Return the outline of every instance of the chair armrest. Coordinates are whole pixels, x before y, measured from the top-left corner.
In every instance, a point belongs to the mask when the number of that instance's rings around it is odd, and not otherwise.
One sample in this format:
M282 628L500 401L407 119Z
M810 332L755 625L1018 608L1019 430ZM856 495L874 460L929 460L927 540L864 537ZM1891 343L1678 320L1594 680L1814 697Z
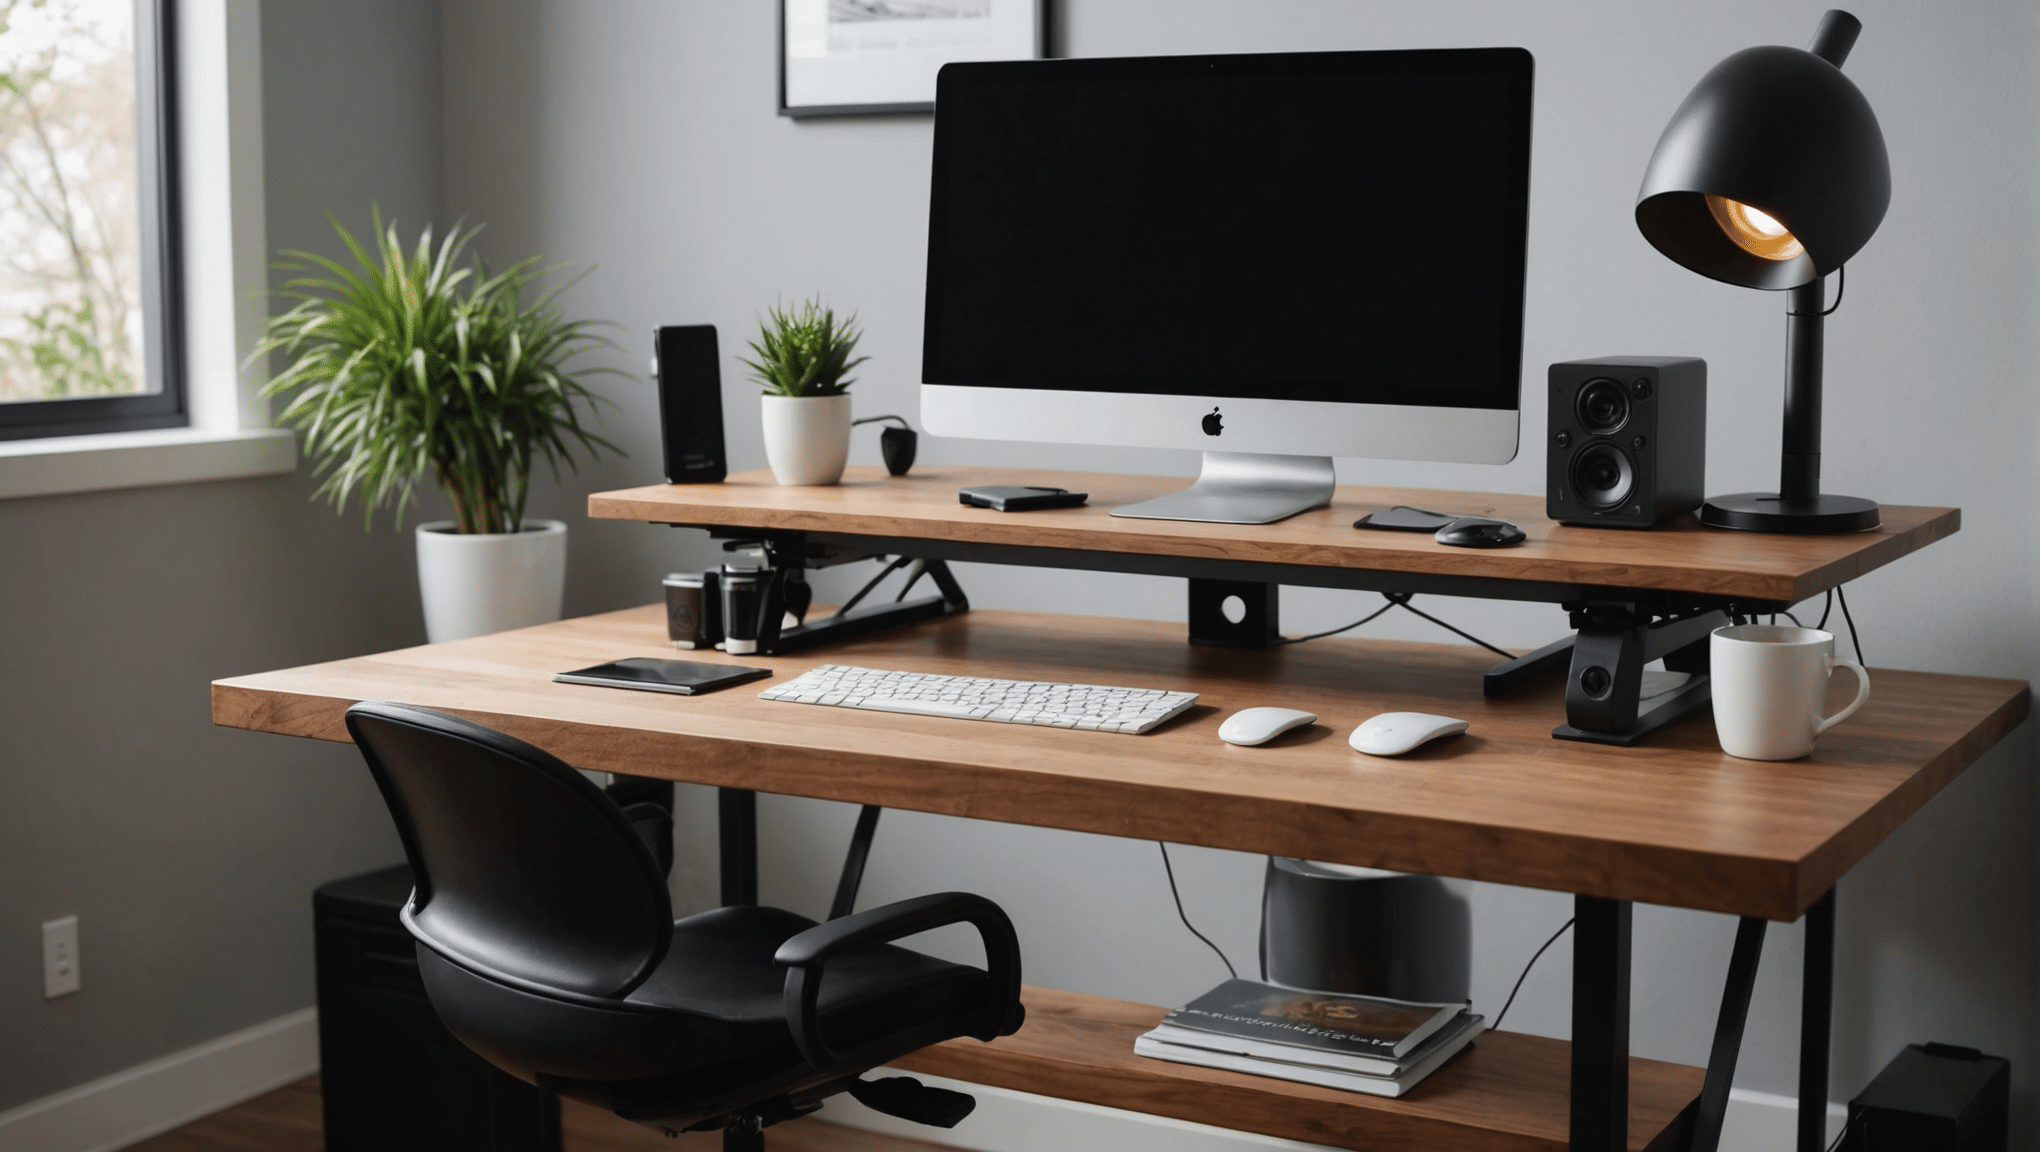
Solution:
M983 1007L963 1022L963 1033L987 1041L1016 1030L1022 1017L1019 1005L1020 961L1017 938L1009 918L996 903L970 893L938 893L905 900L817 925L786 940L777 951L774 961L789 968L784 996L786 1016L795 1043L804 1059L819 1071L860 1070L859 1062L875 1055L874 1064L898 1054L900 1036L888 1036L857 1049L838 1051L822 1040L819 1023L819 994L826 961L847 951L870 944L889 942L945 925L967 922L978 930L987 956L987 998ZM950 1028L953 1018L938 1023Z

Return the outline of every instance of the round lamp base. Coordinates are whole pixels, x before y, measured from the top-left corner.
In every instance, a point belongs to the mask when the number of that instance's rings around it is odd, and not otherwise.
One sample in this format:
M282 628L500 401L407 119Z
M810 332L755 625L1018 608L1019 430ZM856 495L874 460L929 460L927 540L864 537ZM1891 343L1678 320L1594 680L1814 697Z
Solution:
M1707 499L1700 511L1700 520L1708 526L1777 534L1829 534L1860 531L1880 526L1879 506L1872 500L1826 493L1809 499L1788 500L1774 493L1743 493Z

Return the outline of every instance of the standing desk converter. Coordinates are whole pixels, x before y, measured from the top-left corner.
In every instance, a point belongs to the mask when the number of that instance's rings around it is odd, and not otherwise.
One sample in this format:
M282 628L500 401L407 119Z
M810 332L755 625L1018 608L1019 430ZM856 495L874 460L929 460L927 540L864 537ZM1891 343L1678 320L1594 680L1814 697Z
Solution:
M671 655L657 606L215 683L217 723L343 741L343 709L360 698L396 700L461 714L531 741L581 767L690 781L724 788L726 897L753 883L742 798L764 791L1571 891L1577 900L1573 1042L1494 1032L1400 1100L1135 1058L1131 1043L1164 1009L1031 988L1028 1026L1006 1040L942 1044L900 1062L906 1069L1353 1149L1616 1149L1712 1147L1766 923L1810 914L1803 1074L1811 1124L1823 1123L1833 886L1842 874L2027 715L2023 682L1877 670L1871 707L1827 735L1811 759L1766 765L1723 756L1704 718L1661 725L1634 747L1551 738L1572 675L1535 676L1484 693L1490 658L1467 646L1334 639L1263 651L1186 644L1178 624L961 609L948 588L933 618L782 656L735 658L794 675L823 661L1037 679L1196 688L1200 706L1145 737L764 703L751 685L696 699L551 684L553 672L619 657ZM1846 538L1784 538L1679 530L1638 535L1551 526L1529 498L1341 488L1332 509L1252 529L1106 519L1105 509L1181 482L1126 476L1013 476L932 468L896 481L858 472L842 488L782 489L753 473L719 486L649 488L592 497L593 515L703 526L741 540L776 535L779 554L869 551L965 559L957 544L1026 550L1024 561L1137 571L1182 558L1198 562L1197 578L1396 589L1398 577L1439 578L1467 591L1519 582L1518 599L1583 589L1691 610L1796 602L1954 531L1953 510L1887 508L1885 529ZM1629 909L1637 900L1742 916L1708 1070L1628 1057ZM1345 527L1360 513L1397 502L1500 515L1524 525L1532 541L1514 550L1474 553ZM1472 733L1398 760L1368 759L1344 747L1343 732L1365 716L1402 707L1467 717ZM959 483L1024 481L1090 490L1090 508L1006 515L955 505ZM1264 748L1233 748L1214 739L1218 719L1236 708L1274 700L1316 711L1326 723Z

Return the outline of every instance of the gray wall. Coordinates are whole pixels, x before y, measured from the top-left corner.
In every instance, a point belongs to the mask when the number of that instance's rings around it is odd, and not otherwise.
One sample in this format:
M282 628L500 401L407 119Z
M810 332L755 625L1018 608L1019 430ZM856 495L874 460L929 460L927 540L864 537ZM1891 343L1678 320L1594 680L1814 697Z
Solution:
M503 261L535 252L600 267L571 298L573 309L624 325L622 367L639 372L655 323L714 322L730 356L763 305L816 292L863 317L871 360L854 392L860 413L915 412L930 120L914 118L795 123L774 116L773 5L583 1L444 5L445 211L490 222L484 248ZM1830 322L1828 487L1892 502L1961 504L1968 529L1952 540L1851 586L1851 603L1874 664L2025 677L2035 674L2032 532L2035 334L2034 91L2040 24L2024 0L1927 5L1872 0L1855 6L1867 29L1848 67L1883 117L1897 186L1885 228L1852 265L1846 303ZM1058 6L1060 50L1073 55L1523 44L1539 59L1525 375L1554 360L1627 352L1703 355L1711 364L1711 487L1731 491L1774 483L1783 341L1782 299L1707 282L1655 254L1630 223L1636 181L1671 110L1708 66L1751 42L1804 43L1824 4L1740 0L1704 7L1577 0L1564 4L1071 0ZM2023 729L1964 777L1852 876L1842 889L1834 1096L1845 1100L1906 1041L1946 1039L2014 1057L2022 1095L2033 1050L2033 748ZM1020 922L1032 981L1160 1003L1181 1002L1223 973L1175 921L1153 845L896 813L883 826L868 883L868 902L954 885L1002 900ZM1701 1063L1733 931L1723 916L1638 910L1636 1051ZM703 540L662 528L576 523L568 607L581 612L652 600L661 571L707 558ZM1178 614L1179 587L1141 578L978 569L964 574L975 604L1138 616ZM766 898L819 912L852 814L840 805L767 799ZM1476 885L1476 1000L1492 1012L1532 950L1569 912L1563 896ZM1739 1081L1757 1089L1792 1093L1799 929L1773 932ZM1252 958L1259 860L1189 849L1179 857L1190 912L1239 962ZM624 382L608 426L633 451L535 499L545 513L576 517L586 491L658 478L650 387ZM924 459L1188 473L1188 454L924 440ZM1543 465L1534 434L1514 464L1490 468L1341 461L1346 481L1539 492ZM1432 606L1504 645L1542 644L1564 625L1553 608L1440 600ZM1526 985L1510 1026L1563 1035L1569 953L1559 945ZM733 467L763 465L751 389L726 359L724 387ZM1293 591L1283 609L1292 631L1343 623L1367 607L1357 594ZM713 857L694 840L683 846L698 900L712 892ZM1372 634L1450 640L1414 618L1388 618ZM873 437L852 458L877 462Z
M203 684L212 677L392 647L420 639L407 540L307 506L304 476L0 503L0 678L0 934L0 1109L310 1003L306 891L319 880L395 858L382 813L349 750L210 728ZM263 6L270 244L333 250L321 211L359 227L373 198L409 229L429 219L487 222L482 248L499 262L535 253L598 267L568 306L621 323L619 366L640 372L654 323L715 322L730 354L764 304L817 291L861 314L868 331L858 410L915 412L929 123L925 118L796 124L775 117L771 4L270 1ZM2032 678L2036 619L2026 499L2034 489L2036 263L2034 85L2040 13L2020 0L1922 5L1885 0L1855 6L1868 28L1848 67L1884 119L1897 187L1886 227L1855 263L1847 302L1830 323L1829 487L1896 502L1961 504L1967 531L1851 588L1873 664ZM1704 355L1713 369L1710 475L1717 490L1767 485L1775 467L1782 302L1704 281L1658 257L1628 223L1635 183L1664 120L1696 77L1724 54L1757 41L1804 42L1822 5L1735 0L1703 9L1581 0L1538 4L1067 0L1059 43L1069 55L1523 44L1539 58L1526 366L1621 351ZM1936 800L1843 885L1834 1096L1846 1099L1904 1042L1939 1038L2013 1056L2023 1103L2034 1028L2033 748L2023 729ZM1175 921L1151 844L891 813L871 864L867 903L947 886L982 890L1014 912L1038 983L1162 1003L1181 1002L1223 973ZM706 561L706 542L691 533L582 519L586 492L657 479L650 386L610 380L607 431L633 453L539 488L532 512L574 521L571 613L649 601L661 572ZM1716 915L1638 910L1637 1052L1702 1061L1732 926ZM839 805L767 798L766 898L819 913L852 815ZM1179 588L1136 578L976 569L963 574L979 605L1173 616ZM1557 895L1477 884L1475 998L1490 1011L1569 903ZM1260 861L1189 848L1176 857L1190 913L1241 963L1251 958ZM1740 1081L1792 1092L1797 929L1774 932ZM924 440L924 459L1189 473L1187 454ZM1345 480L1537 492L1543 465L1534 449L1504 468L1340 463ZM81 914L86 993L53 1003L39 1000L37 923ZM1433 606L1502 645L1533 646L1564 626L1553 608L1445 600ZM1559 945L1526 985L1510 1026L1564 1034L1568 952ZM701 905L715 885L706 796L691 790L683 817L683 893ZM725 364L733 465L762 466L752 390ZM1342 623L1366 607L1357 595L1292 591L1284 615L1293 631ZM1443 640L1418 620L1383 619L1370 633ZM875 436L853 458L876 463Z
M0 904L0 1111L312 1003L309 890L319 882L401 858L380 803L352 748L213 728L207 684L214 678L423 642L409 538L308 503L311 486L303 470L295 476L0 502ZM330 206L355 225L372 197L409 223L429 220L439 208L438 12L430 6L384 3L264 5L267 214L274 245L330 248L320 211ZM74 912L81 917L82 993L54 1001L41 1000L39 923Z

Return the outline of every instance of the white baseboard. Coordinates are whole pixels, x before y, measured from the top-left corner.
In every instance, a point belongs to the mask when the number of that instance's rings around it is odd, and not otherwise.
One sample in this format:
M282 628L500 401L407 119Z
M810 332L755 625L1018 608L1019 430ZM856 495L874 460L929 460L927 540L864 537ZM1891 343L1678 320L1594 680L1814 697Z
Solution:
M318 1069L317 1009L307 1008L151 1061L0 1113L0 1152L111 1152L315 1073Z
M1798 1098L1746 1089L1732 1089L1721 1141L1722 1152L1791 1152L1796 1146ZM1828 1102L1825 1137L1830 1144L1846 1120L1846 1106Z
M977 1098L977 1109L959 1127L945 1131L917 1125L872 1111L844 1095L830 1098L822 1114L827 1120L850 1127L927 1140L977 1152L1034 1152L1048 1148L1071 1152L1323 1152L1321 1146L935 1077L914 1073L922 1082L967 1093ZM1791 1152L1795 1145L1797 1103L1795 1098L1740 1089L1732 1090L1720 1152ZM1839 1131L1845 1112L1840 1105L1829 1104L1828 1136Z

